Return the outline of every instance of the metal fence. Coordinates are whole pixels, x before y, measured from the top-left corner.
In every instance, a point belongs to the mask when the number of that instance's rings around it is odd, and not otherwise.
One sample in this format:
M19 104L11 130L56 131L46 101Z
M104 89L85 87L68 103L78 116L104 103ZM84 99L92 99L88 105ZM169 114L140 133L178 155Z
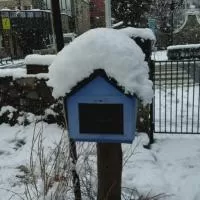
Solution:
M9 10L11 11L0 11L0 37L2 38L0 46L2 46L0 56L1 61L4 61L1 59L16 58L22 58L26 55L32 53L32 49L39 49L44 48L51 43L51 39L52 31L51 25L50 12L40 11L20 11L20 12Z
M154 61L151 66L152 73L152 77L154 84L154 95L155 93L153 104L153 115L154 133L169 133L192 134L199 134L200 132L200 72L200 60L186 60L184 61Z

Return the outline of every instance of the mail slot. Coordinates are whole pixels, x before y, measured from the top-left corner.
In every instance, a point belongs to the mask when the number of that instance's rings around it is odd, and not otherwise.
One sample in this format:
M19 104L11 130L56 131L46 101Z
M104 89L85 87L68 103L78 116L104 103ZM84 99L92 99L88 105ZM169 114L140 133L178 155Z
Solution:
M86 133L93 134L93 133L104 134L110 133L111 134L124 134L123 121L123 104L90 104L80 103L79 106L79 121L80 133L82 134Z

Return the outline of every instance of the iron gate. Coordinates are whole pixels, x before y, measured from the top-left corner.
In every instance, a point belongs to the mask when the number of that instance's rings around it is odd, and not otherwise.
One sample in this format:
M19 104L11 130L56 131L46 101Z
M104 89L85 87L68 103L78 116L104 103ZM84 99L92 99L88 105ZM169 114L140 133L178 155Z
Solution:
M178 61L153 61L151 68L151 72L152 78L154 85L154 97L152 109L153 117L153 121L154 133L168 133L191 134L200 134L200 85L199 87L200 79L200 60L187 60L183 61Z

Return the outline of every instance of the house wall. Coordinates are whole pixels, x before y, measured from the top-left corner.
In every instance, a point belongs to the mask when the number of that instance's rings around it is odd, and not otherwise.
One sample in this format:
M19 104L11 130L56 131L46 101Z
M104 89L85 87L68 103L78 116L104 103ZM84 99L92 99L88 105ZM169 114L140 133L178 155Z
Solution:
M90 5L90 16L91 24L91 28L101 27L105 27L105 7L104 0L91 0Z
M74 16L75 14L76 33L79 35L85 32L90 29L90 22L89 5L89 1L83 0L74 0L75 10Z
M14 9L19 6L18 2L20 1L15 0L1 0L0 3L0 9L6 8L13 9ZM22 5L21 9L30 9L31 7L31 0L21 0L20 3L21 1L21 7Z

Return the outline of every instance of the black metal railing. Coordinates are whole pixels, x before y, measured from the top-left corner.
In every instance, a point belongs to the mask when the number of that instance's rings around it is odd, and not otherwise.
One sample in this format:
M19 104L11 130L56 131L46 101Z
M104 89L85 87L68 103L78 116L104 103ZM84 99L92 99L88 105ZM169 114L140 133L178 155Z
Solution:
M10 58L15 59L24 58L26 55L31 54L33 49L40 49L44 48L51 43L50 39L52 34L51 20L50 16L50 12L42 11L25 11L27 10L19 11L12 10L8 11L0 11L0 34L2 37L0 59L3 64L3 60Z
M200 133L200 60L188 60L182 61L154 61L151 65L152 77L154 84L154 92L155 94L153 104L153 115L154 133L169 133L196 134Z

